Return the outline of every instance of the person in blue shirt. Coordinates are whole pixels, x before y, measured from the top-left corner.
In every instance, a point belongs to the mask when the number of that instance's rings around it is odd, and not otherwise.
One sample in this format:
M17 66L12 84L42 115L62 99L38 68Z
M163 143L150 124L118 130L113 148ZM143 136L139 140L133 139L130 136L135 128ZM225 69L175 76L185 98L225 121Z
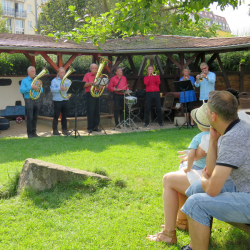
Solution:
M58 131L58 119L60 115L60 113L62 114L61 121L62 132L64 135L68 135L67 126L67 117L69 110L69 100L63 98L60 92L62 91L66 91L66 87L61 86L61 82L66 72L63 66L58 69L57 77L52 80L50 88L53 97L52 97L54 104L54 115L52 127L53 131L53 135L61 135ZM67 96L67 94L64 95Z
M31 98L29 94L30 90L35 89L33 90L38 90L40 85L40 81L37 81L37 85L33 84L32 83L36 75L36 71L35 67L31 66L27 68L28 77L22 80L20 88L20 93L24 95L25 105L25 110L27 118L27 134L29 139L33 138L34 137L39 137L37 134L36 129L37 119L40 108L40 98L33 100ZM41 93L43 93L43 89L42 87Z
M196 97L194 90L189 90L185 92L187 107L187 115L185 111L184 113L186 121L187 120L190 118L191 122L191 126L194 126L194 122L192 116L190 116L191 111L194 109L194 105L193 102L197 100ZM183 77L180 78L180 81L189 80L192 82L192 83L194 87L195 79L193 76L190 76L190 72L187 68L183 70ZM185 104L184 92L183 90L180 94L180 103L183 103L184 106ZM184 108L185 110L185 107Z
M207 63L203 62L200 65L201 72L202 72L201 74L196 76L196 80L195 87L200 87L200 95L199 99L203 101L203 102L207 102L209 93L210 92L214 90L215 90L215 85L216 77L215 73L209 71L209 67L208 67ZM200 81L198 80L201 76L203 78L202 82L198 82Z

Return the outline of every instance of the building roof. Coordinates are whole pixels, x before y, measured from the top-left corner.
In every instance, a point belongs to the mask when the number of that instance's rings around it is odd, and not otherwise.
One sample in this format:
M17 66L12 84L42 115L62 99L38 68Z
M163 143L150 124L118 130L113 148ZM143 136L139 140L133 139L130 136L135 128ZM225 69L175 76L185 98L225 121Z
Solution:
M55 39L50 37L37 35L32 35L12 34L2 33L0 36L0 52L7 50L16 50L37 51L39 52L44 51L50 53L60 52L90 54L122 54L126 53L137 54L176 52L174 53L182 52L205 52L214 51L223 52L223 50L237 50L250 48L250 36L243 37L209 38L174 36L157 35L151 41L150 36L140 36L122 39L107 40L104 44L100 45L101 51L89 42L82 43L78 44L73 41L59 41L55 43Z

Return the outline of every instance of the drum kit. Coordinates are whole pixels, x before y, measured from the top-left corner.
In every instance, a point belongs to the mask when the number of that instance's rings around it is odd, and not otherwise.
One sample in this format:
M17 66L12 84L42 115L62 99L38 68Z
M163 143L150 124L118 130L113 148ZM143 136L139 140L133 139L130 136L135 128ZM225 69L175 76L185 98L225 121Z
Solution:
M131 110L132 106L136 104L137 102L137 97L136 97L129 95L133 92L130 90L125 90L123 91L124 95L124 120L117 126L124 126L126 131L127 127L129 127L133 130L134 130L133 126L137 129L138 129L137 125L134 122L132 118L131 120ZM125 103L128 107L128 117L126 120L125 113ZM127 95L129 96L126 96Z

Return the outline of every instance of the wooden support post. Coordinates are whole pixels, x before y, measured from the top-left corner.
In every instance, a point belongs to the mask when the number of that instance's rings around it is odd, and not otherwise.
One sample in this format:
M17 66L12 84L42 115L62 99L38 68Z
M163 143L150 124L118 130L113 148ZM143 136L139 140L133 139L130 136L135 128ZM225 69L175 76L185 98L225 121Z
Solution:
M35 67L35 57L28 54L29 53L24 53L24 54L27 58L28 59L30 60L31 64L31 66Z
M205 53L201 53L201 62L205 62Z
M111 70L111 72L117 67L118 67L121 62L126 58L126 55L124 55L118 58L119 57L117 57L115 62L113 66L112 66L110 70Z
M109 80L112 76L112 71L111 70L113 62L112 61L112 56L108 56L109 63L108 64L109 69L110 67Z
M165 70L164 74L167 75L169 75L169 73L171 62L169 58L167 58Z
M192 71L193 72L197 71L200 72L201 71L199 66L199 68L198 70L198 65L200 61L201 58L201 54L197 54L199 55L197 56L195 61L194 64Z
M52 60L46 53L41 53L41 54L43 57L51 66L55 71L56 72L57 72L59 68Z
M92 64L95 63L96 64L97 60L96 62L96 58L93 54L92 56Z
M226 85L227 88L231 88L230 82L229 81L225 70L222 64L219 54L217 54L217 60L223 75Z
M109 67L107 66L109 65L105 65L104 70L106 70L106 71L109 75L111 71ZM96 59L99 64L100 58L99 60L100 54L96 55L93 56L96 58Z
M138 73L138 78L135 80L133 88L133 92L135 92L137 88L138 82L141 80L144 68L145 68L147 60L146 56L144 56L140 69Z
M181 69L181 65L171 56L173 55L169 53L165 53L165 54L176 66L180 69Z
M198 53L196 53L184 64L183 68L187 68L188 66L194 59L195 58L200 54Z
M150 59L150 65L153 66L154 66L154 59Z
M128 57L128 60L131 68L134 75L138 75L138 73L135 67L133 62L132 57L131 55L126 56Z
M161 79L165 84L167 92L171 91L170 90L169 86L168 85L168 80L164 78L164 72L161 65L160 59L157 54L155 58L156 62L156 63L160 73L160 77Z
M244 91L244 64L242 63L241 62L239 66L240 76L239 90L240 92Z
M77 54L75 54L71 56L64 66L65 70L69 69L68 68L73 62L77 56Z
M217 57L218 53L214 53L211 57L207 63L209 67L210 67L213 62Z
M62 67L63 67L63 63L62 54L61 53L57 53L57 64L59 68Z
M181 68L180 69L180 77L181 77L184 66L184 53L180 53L179 56Z

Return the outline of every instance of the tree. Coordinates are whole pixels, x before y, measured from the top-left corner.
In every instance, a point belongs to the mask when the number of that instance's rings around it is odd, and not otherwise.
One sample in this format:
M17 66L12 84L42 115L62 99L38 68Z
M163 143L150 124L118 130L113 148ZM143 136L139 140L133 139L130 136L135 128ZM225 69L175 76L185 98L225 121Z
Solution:
M218 2L215 0L135 0L121 0L115 4L115 8L111 8L108 12L103 13L98 16L91 14L86 7L85 14L79 14L76 6L69 6L69 9L73 18L78 25L74 27L71 31L58 32L48 35L50 36L54 36L58 39L73 39L78 42L89 40L91 39L96 46L99 42L104 43L106 39L114 37L116 35L123 38L137 35L158 34L162 34L165 26L165 31L169 34L174 34L176 31L182 34L182 29L187 29L186 34L190 24L195 32L197 28L199 17L196 13L202 9L208 8L211 3ZM241 0L220 0L219 5L222 10L227 6L230 5L235 9L241 2ZM190 23L190 15L193 14L197 24Z
M115 3L119 0L98 0L94 1L86 0L51 0L41 5L42 12L39 17L38 22L38 29L39 33L47 34L51 32L68 32L75 28L80 28L82 25L82 21L78 22L71 13L69 6L75 5L74 13L79 16L84 17L85 14L97 17L102 13L107 12L111 9L115 7Z
M2 18L2 6L0 2L0 33L10 33L10 32L6 25L7 19Z

